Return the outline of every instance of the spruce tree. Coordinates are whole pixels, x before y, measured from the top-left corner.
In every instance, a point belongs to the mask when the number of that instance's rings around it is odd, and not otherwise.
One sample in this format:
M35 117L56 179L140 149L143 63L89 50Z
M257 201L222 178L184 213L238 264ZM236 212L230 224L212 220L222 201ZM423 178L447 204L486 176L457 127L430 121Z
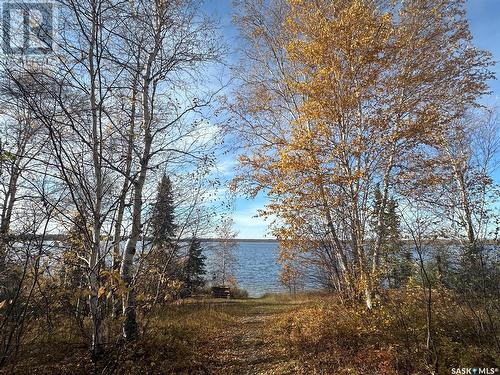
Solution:
M177 292L168 286L170 281L181 281L182 277L182 268L175 237L177 227L175 223L173 187L170 178L164 174L158 184L156 200L151 213L149 231L151 239L151 247L150 252L143 266L145 274L150 278L149 285L155 286L149 292L159 298L164 298L169 294L174 294Z
M175 234L176 226L174 220L174 203L172 185L169 177L164 174L158 186L158 190L156 202L153 209L151 220L152 243L154 247L166 247L170 245Z
M184 279L185 287L189 295L195 290L203 286L205 282L202 276L206 274L205 265L205 261L206 257L202 253L202 249L200 241L194 236L188 249L187 257L184 268Z
M412 272L412 257L411 250L403 245L400 240L400 219L396 209L398 205L396 200L392 198L388 199L383 215L382 224L380 228L378 225L378 218L382 204L382 195L379 186L377 185L374 193L373 216L372 225L377 235L382 238L382 245L385 261L387 265L387 274L390 287L399 287L405 284Z

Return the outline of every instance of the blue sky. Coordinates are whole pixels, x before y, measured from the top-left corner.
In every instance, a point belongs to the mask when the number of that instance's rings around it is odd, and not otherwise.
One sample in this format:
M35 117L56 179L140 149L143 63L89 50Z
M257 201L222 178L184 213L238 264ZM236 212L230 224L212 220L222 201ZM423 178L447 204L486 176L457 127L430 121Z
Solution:
M466 2L469 22L475 45L492 53L494 61L500 61L500 0L470 0ZM266 196L259 196L252 200L241 197L236 198L233 217L235 221L236 229L239 233L239 238L268 238L267 224L263 219L255 217L257 210L266 204ZM232 0L207 0L204 5L205 10L212 16L219 20L227 43L231 49L233 54L236 52L238 44L238 33L231 21L231 14L235 11L232 7ZM490 82L492 94L481 101L488 106L500 106L500 80L494 80ZM226 155L220 162L220 171L223 177L229 178L232 174L235 163L233 155ZM500 64L492 68L500 79Z

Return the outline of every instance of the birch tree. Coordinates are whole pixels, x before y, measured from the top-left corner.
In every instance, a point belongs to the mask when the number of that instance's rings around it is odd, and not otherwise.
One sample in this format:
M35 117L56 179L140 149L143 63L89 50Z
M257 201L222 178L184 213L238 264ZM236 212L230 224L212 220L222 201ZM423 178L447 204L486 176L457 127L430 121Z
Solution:
M179 146L179 141L188 135L197 122L189 122L189 116L210 104L211 94L206 98L193 95L188 91L196 81L193 77L202 68L203 64L218 59L220 46L213 37L214 27L207 21L197 15L196 2L186 1L164 1L148 2L138 1L122 6L122 26L134 31L133 35L122 33L122 43L126 49L125 58L121 63L126 69L138 74L138 103L141 119L135 137L140 148L134 150L137 155L137 170L131 178L132 198L130 233L124 251L120 274L125 284L129 288L123 302L124 317L123 334L128 339L134 339L137 334L137 328L135 306L135 293L133 284L134 272L134 258L139 240L143 230L144 191L148 172L158 165L158 158L177 153L190 155L190 150ZM139 63L129 64L130 59Z
M217 228L216 234L218 239L218 242L212 246L213 260L213 266L212 270L213 274L213 278L212 283L216 286L228 286L234 277L233 273L236 261L235 251L238 245L238 244L235 240L237 236L237 232L233 229L234 223L233 219L229 217L226 217L221 219L220 223Z
M111 175L114 170L110 162L110 145L113 137L108 125L113 122L112 114L111 83L117 74L107 58L109 51L107 47L113 20L109 13L109 3L92 0L84 3L61 2L61 32L59 46L50 64L42 65L35 63L37 70L27 71L21 66L6 67L9 77L19 89L27 106L43 127L49 143L55 178L54 183L60 184L67 194L64 209L58 208L58 214L66 218L70 228L73 217L83 217L85 225L82 230L86 235L82 240L86 251L80 258L86 271L92 326L92 354L96 359L102 352L102 325L103 320L101 273L107 246L103 239L105 224L110 218L110 212L115 204L109 193L113 186L113 179ZM30 77L30 85L16 78L17 71L28 73ZM34 93L41 91L46 99L41 101ZM79 215L71 215L70 210L76 211Z
M377 227L383 228L384 214L391 194L396 188L395 181L404 171L404 162L413 149L435 142L435 135L443 132L487 91L486 80L491 77L489 54L473 47L462 3L454 0L434 2L423 0L396 2L354 0L313 2L294 0L272 2L269 12L249 4L240 20L250 44L247 57L262 68L257 75L254 70L241 75L241 90L248 95L234 106L234 111L241 119L237 132L250 151L243 154L241 160L245 173L239 180L247 183L257 191L265 189L272 200L264 213L279 217L275 233L283 242L283 252L291 254L315 248L323 241L329 242L336 262L340 265L344 288L349 294L364 298L369 309L381 278L382 238L369 230L370 209L377 183L382 193ZM259 57L262 51L276 57L267 75ZM319 228L310 228L310 217L322 217ZM278 126L274 116L287 124ZM266 123L271 130L261 131ZM257 136L255 141L247 141L252 135ZM297 249L297 239L304 244ZM272 29L268 21L274 17Z

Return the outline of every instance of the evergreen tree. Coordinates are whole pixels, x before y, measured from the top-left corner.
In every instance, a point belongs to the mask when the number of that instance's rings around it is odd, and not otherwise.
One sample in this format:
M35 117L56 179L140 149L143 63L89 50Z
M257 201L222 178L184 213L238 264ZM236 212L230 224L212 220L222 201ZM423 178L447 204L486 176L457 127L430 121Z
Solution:
M177 227L175 223L173 188L170 178L164 174L158 184L156 200L151 212L149 232L151 237L151 248L149 253L143 264L143 269L146 276L143 278L145 285L152 287L147 292L161 299L174 292L169 285L174 285L182 280L182 266L175 240L175 236Z
M186 289L189 295L196 289L202 287L205 282L202 276L206 274L205 261L206 257L202 253L202 249L200 241L194 236L188 250L187 257L184 268L184 281Z
M391 287L401 287L407 282L413 271L413 258L411 246L405 246L401 243L400 226L400 218L396 211L398 205L396 200L391 198L387 204L387 211L384 222L385 222L387 239L387 248L389 256L389 282Z
M398 205L396 200L392 198L388 199L383 215L382 224L379 228L378 223L378 219L382 203L382 195L377 184L374 194L373 216L372 225L377 235L382 238L382 246L384 257L387 267L387 276L390 287L399 287L403 285L412 273L412 256L410 247L404 247L400 240L400 219L396 209Z
M154 247L165 247L170 245L175 233L176 227L174 220L174 205L172 185L169 177L164 174L158 186L158 190L156 202L153 209L151 220L151 231L153 240L152 243Z
M78 213L73 220L73 224L67 234L64 244L65 249L62 254L59 273L62 280L61 281L64 286L75 288L80 287L84 274L83 270L79 266L79 257L85 257L88 253L88 249L85 248L85 241L87 234L87 222L82 214Z

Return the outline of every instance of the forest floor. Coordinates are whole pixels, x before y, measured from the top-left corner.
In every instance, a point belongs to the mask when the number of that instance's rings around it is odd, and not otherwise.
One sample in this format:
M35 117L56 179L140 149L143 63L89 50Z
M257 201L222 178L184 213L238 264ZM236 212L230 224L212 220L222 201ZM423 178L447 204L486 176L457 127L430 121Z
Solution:
M296 374L298 364L279 342L275 329L277 322L291 312L310 302L311 295L299 295L294 298L284 295L270 295L260 298L232 299L197 298L181 300L165 306L146 317L142 317L141 337L138 341L127 345L112 345L98 362L91 361L86 343L88 339L78 333L78 329L71 320L60 320L52 332L43 334L28 345L21 347L16 361L0 370L0 374L32 374L36 375L61 374L212 374ZM121 329L119 320L108 322L107 342L117 342Z
M373 311L368 311L360 303L342 304L336 296L319 293L300 294L294 297L284 294L267 295L261 298L235 299L192 298L173 302L161 306L147 315L139 316L141 334L138 340L130 343L120 341L121 319L107 321L106 342L110 343L101 359L92 362L88 348L88 337L82 334L72 320L61 318L50 332L33 327L30 342L20 348L17 360L0 370L0 374L23 374L43 375L60 374L83 375L190 374L244 375L249 374L310 374L335 375L369 374L386 375L409 374L451 374L450 368L482 366L486 368L497 368L500 361L500 354L494 340L478 336L473 316L463 309L454 295L445 290L435 291L434 309L435 333L439 363L430 361L429 352L425 345L426 331L426 313L423 289L418 287L388 293ZM496 328L500 325L497 315L494 322Z
M296 364L282 346L278 345L272 328L283 315L307 303L307 299L280 299L275 296L269 296L258 299L230 300L226 302L217 301L212 303L214 309L222 311L230 317L226 322L224 328L216 333L212 354L207 363L207 369L209 373L220 374L277 374L296 373Z

